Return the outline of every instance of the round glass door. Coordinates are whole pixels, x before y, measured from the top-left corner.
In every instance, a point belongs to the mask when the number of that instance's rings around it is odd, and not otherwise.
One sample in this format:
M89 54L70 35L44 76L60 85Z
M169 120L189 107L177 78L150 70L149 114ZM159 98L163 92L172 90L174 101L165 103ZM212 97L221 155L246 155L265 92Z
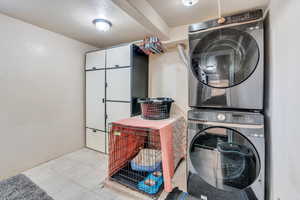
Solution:
M191 56L191 67L194 74L199 81L211 87L218 88L226 88L235 86L246 80L255 70L259 60L259 48L257 43L251 35L245 32L233 29L223 29L221 30L213 31L200 40L195 40L191 42L196 46L192 49Z
M190 157L193 168L195 169L198 175L207 183L216 188L226 191L235 191L244 189L251 185L256 180L259 175L260 169L260 162L258 154L255 148L248 139L243 136L238 132L234 130L226 128L211 128L199 133L193 140L190 149Z

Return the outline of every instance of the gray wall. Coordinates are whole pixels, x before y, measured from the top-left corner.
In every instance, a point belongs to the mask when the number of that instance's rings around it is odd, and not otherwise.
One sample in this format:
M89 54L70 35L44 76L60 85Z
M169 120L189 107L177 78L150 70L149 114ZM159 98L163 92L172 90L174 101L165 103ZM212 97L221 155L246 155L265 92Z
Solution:
M270 151L270 162L271 170L270 174L271 180L267 186L270 187L270 200L279 200L300 199L300 157L299 153L300 141L300 119L299 115L300 111L300 59L300 28L299 24L300 10L300 0L272 0L270 3L270 12L267 26L268 30L267 35L267 63L268 68L267 72L267 84L269 91L267 94L267 104L268 127Z
M0 14L0 118L0 179L13 175L38 164L83 147L85 142L84 134L84 53L94 47L92 47L57 34Z

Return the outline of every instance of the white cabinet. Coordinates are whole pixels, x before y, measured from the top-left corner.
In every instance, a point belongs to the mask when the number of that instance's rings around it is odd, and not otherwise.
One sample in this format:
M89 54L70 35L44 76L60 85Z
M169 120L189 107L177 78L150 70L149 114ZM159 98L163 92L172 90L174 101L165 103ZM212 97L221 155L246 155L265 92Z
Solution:
M100 51L96 51L87 53L86 56L86 70L95 69L105 68L106 62L106 50L102 50Z
M107 133L95 130L96 129L88 129L87 127L86 132L86 146L92 149L102 152L106 152L107 144Z
M108 124L112 122L114 122L123 119L131 117L131 103L113 102L108 102L106 103L107 109L107 120Z
M115 67L122 67L131 66L131 45L127 45L125 46L118 47L112 48L107 50L107 63L106 67L108 68Z
M107 100L129 101L131 101L131 68L117 68L113 69L108 69L106 73L107 81Z
M108 152L108 141L109 139L108 134L109 130L107 126L110 123L136 115L140 113L140 108L137 102L137 98L147 97L148 93L148 56L143 53L136 45L126 45L105 50L90 52L86 54L86 146L89 148L106 153Z
M103 100L104 100L105 96L105 70L98 70L94 71L90 71L86 72L86 127L100 130L104 131L105 129L105 104Z

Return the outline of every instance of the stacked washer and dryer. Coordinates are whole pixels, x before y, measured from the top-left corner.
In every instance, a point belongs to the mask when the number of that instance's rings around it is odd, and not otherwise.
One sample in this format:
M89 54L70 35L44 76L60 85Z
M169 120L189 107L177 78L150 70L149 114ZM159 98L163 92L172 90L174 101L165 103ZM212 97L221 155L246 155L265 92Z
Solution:
M187 185L189 194L200 200L265 200L265 146L263 109L264 85L264 46L263 13L261 9L226 17L225 22L220 24L217 19L189 26L190 62L189 87L189 104L192 109L188 114L188 151L187 166L188 176Z

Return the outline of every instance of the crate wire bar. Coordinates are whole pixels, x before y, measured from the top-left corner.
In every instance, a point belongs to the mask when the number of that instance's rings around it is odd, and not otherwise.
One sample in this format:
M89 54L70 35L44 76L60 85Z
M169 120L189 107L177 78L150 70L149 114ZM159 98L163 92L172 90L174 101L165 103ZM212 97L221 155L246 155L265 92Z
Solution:
M130 188L153 197L158 197L163 188L162 157L159 131L154 129L131 127L120 125L114 123L110 124L109 143L109 176L112 181L115 181Z

